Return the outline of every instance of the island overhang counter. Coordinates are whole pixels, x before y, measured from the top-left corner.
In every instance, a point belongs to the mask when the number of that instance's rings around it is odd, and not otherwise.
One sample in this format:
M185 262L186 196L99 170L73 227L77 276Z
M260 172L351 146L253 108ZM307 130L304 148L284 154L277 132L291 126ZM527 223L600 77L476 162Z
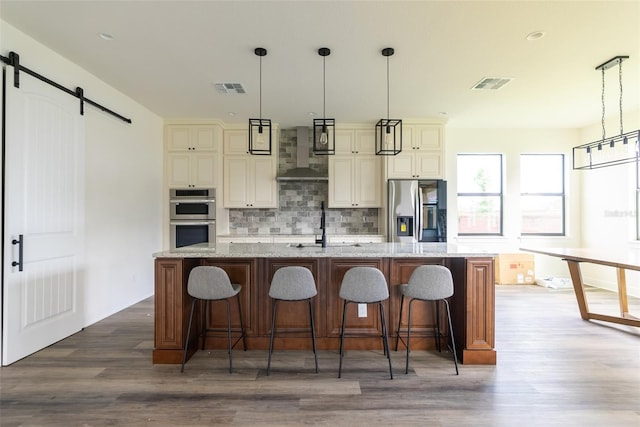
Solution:
M323 248L317 245L273 244L231 244L211 246L204 244L155 253L155 327L153 363L179 364L182 360L191 301L186 287L190 269L200 265L215 265L225 270L233 283L242 284L241 298L243 321L247 335L247 347L251 350L267 350L269 345L271 303L268 292L273 275L278 268L295 265L310 268L319 293L313 300L318 350L338 350L343 304L338 295L341 282L346 270L356 266L371 266L380 269L388 281L390 297L385 303L391 347L395 348L395 331L398 325L401 295L399 285L405 283L416 267L427 264L444 265L451 270L454 282L454 294L451 299L454 336L459 357L464 364L496 364L494 336L494 254L446 243L385 243L340 245ZM278 313L276 345L278 349L310 349L308 307L303 303L287 303L287 309ZM373 306L364 317L353 304L347 310L347 334L357 338L345 338L345 349L382 349L381 326ZM435 349L434 331L436 311L431 303L415 303L412 318L412 349ZM187 358L199 348L224 349L227 345L226 336L208 335L203 343L199 336L202 326L202 316L196 313ZM206 328L211 329L226 329L226 308L223 302L211 302ZM232 327L240 328L239 316L236 311L232 315ZM401 324L401 335L406 333L406 309ZM441 329L448 323L441 318ZM405 349L401 340L399 349Z

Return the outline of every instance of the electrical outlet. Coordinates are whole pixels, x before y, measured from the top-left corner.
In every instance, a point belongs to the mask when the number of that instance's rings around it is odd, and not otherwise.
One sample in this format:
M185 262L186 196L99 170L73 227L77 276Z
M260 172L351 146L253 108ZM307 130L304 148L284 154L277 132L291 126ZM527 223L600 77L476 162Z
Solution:
M367 317L367 304L358 304L358 317Z

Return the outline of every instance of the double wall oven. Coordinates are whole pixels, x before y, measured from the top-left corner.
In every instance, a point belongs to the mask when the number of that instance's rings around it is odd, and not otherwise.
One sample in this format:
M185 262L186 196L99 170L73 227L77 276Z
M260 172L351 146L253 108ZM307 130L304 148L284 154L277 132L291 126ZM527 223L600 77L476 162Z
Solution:
M174 249L199 243L208 243L210 247L215 247L216 237L216 227L215 223L216 215L216 204L215 189L170 189L170 241L171 249Z

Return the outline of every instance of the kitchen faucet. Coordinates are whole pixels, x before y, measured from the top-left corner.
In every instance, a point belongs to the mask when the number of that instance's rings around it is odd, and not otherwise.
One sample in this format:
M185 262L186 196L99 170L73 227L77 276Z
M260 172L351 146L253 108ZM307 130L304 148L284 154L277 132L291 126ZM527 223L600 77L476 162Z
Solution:
M324 201L322 201L321 204L321 220L320 227L322 231L322 235L320 239L316 238L315 244L321 244L322 247L325 248L327 247L326 225L326 217L324 205Z

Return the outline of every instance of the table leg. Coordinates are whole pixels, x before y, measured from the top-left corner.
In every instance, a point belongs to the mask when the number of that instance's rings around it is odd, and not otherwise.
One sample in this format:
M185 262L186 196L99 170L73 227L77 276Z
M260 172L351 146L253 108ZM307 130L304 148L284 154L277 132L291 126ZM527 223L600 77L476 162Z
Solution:
M582 279L581 270L580 272L579 262L570 260L565 260L567 261L570 273L580 312L582 319L586 320L590 319L587 300Z
M629 312L628 305L625 270L622 268L617 268L617 279L619 299L621 316L623 317L627 317Z

